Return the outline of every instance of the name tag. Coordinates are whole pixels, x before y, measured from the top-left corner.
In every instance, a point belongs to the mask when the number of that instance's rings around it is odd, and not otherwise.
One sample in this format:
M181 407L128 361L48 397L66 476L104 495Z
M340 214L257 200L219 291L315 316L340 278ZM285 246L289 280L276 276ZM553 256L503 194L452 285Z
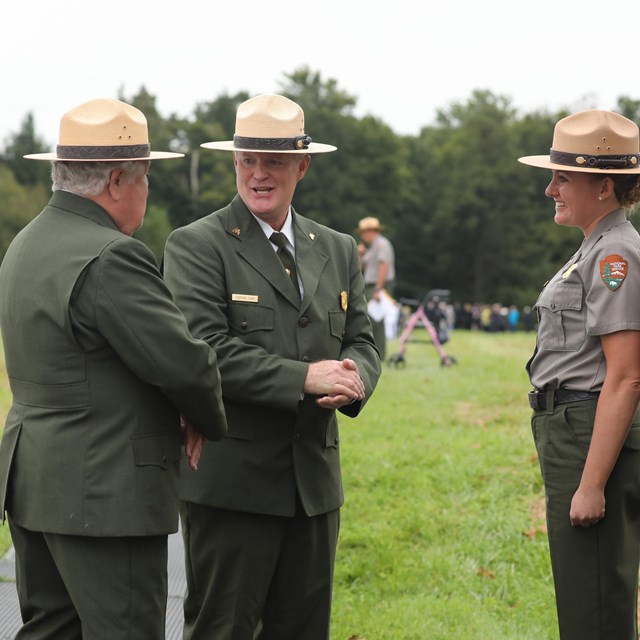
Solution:
M256 295L242 294L238 294L234 293L232 296L232 301L236 301L254 303L258 303L260 298Z

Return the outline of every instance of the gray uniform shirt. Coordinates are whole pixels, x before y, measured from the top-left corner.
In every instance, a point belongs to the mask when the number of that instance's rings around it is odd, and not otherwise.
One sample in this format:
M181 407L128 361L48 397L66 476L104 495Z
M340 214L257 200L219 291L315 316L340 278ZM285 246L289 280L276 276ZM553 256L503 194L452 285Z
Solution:
M548 386L590 392L601 391L606 372L606 364L599 336L623 330L640 330L640 235L627 219L624 211L620 209L606 216L583 242L579 250L545 286L535 305L539 319L536 349L527 367L532 385L541 390Z
M363 274L364 280L367 285L376 285L380 263L384 262L388 264L388 269L386 281L395 281L395 265L394 250L392 245L389 240L380 234L374 240L362 256Z

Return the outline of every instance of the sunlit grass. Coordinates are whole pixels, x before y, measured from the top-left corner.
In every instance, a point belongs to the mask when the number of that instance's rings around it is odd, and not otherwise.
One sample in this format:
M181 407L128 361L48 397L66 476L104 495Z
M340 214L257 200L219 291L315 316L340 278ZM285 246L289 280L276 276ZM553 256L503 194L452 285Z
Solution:
M385 368L378 389L359 419L341 419L341 439L346 497L337 559L332 636L335 640L458 640L557 639L553 591L541 503L542 487L529 427L528 386L524 365L533 348L534 335L456 332L445 348L459 360L452 368L443 368L433 346L426 342L410 342L406 350L406 366L401 369Z

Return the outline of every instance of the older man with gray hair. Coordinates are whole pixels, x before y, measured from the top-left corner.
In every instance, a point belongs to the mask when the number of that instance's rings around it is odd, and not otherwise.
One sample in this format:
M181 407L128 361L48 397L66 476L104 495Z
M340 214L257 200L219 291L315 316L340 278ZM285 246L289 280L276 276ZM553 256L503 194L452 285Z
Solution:
M148 192L147 171L151 160L178 157L182 154L150 151L145 116L136 108L116 100L92 100L72 110L62 118L57 152L26 156L33 159L52 161L53 196L43 211L14 238L0 269L0 324L13 400L0 445L0 506L7 513L16 555L17 590L24 624L16 638L118 640L164 638L167 589L167 534L177 531L178 510L177 485L181 452L180 413L188 423L186 454L193 469L197 466L200 442L193 429L210 439L219 439L227 432L216 355L205 342L194 339L163 281L151 251L130 235L143 223Z

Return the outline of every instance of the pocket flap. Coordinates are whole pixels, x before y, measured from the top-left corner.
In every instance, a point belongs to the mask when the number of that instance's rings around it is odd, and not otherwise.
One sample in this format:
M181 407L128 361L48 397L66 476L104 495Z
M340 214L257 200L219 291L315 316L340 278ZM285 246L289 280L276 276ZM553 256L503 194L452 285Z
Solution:
M556 285L546 288L540 295L536 305L538 307L543 307L553 312L559 312L565 310L580 310L582 306L583 287L579 284L557 283Z
M346 322L346 313L342 311L330 311L329 313L330 331L331 335L341 340L344 338Z
M228 308L228 318L229 326L236 332L241 334L256 331L274 330L274 312L273 308L253 303L229 303Z
M181 456L180 443L179 435L145 434L143 435L132 435L132 441L135 464L138 466L156 466L165 469L171 465L179 461Z

